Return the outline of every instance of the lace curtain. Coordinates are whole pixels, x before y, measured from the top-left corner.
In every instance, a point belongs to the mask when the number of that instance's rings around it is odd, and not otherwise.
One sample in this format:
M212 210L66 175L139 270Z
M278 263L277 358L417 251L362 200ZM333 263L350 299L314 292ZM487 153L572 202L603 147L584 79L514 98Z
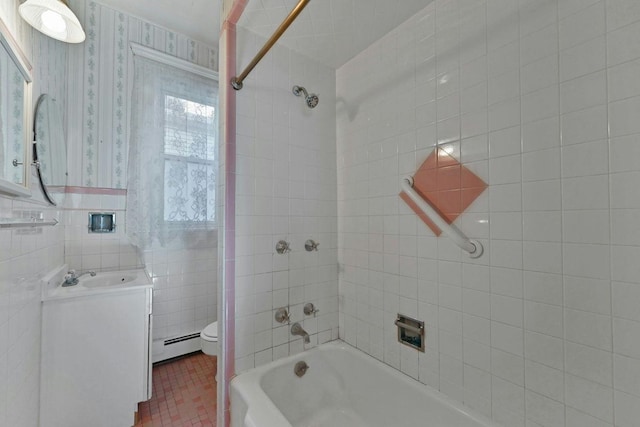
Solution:
M207 233L201 232L215 229L215 197L217 162L217 82L189 72L135 55L134 60L134 79L131 106L131 129L129 146L126 233L134 245L142 250L158 245L165 246L172 242L194 243L194 239L207 237Z

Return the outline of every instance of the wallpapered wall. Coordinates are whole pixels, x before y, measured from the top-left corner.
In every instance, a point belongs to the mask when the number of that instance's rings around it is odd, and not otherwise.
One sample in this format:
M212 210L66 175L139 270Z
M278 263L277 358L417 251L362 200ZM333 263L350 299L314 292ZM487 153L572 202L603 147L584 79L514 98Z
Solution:
M131 42L140 44L214 70L218 70L218 49L187 37L92 1L72 0L71 6L84 26L87 38L85 43L69 48L69 99L76 100L69 105L68 133L70 166L68 185L89 187L126 188L126 168L128 145L130 82L133 72L133 64L129 46ZM213 24L212 31L218 31Z

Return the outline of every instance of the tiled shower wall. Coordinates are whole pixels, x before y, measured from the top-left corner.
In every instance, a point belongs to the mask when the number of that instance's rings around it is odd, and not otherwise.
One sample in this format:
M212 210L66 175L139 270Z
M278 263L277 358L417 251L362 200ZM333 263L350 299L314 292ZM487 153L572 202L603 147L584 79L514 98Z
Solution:
M26 212L42 212L47 219L56 218L63 222L59 226L30 229L0 229L0 426L38 427L40 372L41 295L39 278L63 262L64 246L64 220L62 211L49 208L42 200L36 177L31 176L32 199L16 199L0 196L0 219L21 216ZM18 0L9 0L0 3L0 17L5 23L33 65L33 100L34 104L41 93L50 93L62 107L66 104L67 45L45 37L33 30L17 14Z
M377 358L508 426L637 426L640 415L640 239L637 223L640 214L640 4L636 0L438 0L337 70L338 191L341 337ZM455 223L466 233L482 241L486 254L475 260L463 255L445 236L437 238L398 197L401 176L413 173L438 143L489 184L488 188ZM426 352L422 354L397 343L394 318L400 312L426 321Z
M303 350L302 338L290 335L290 326L276 323L274 319L275 309L289 306L292 323L299 320L311 336L312 345L337 338L337 253L335 115L335 71L281 46L276 46L258 65L237 95L236 274L236 294L235 343L236 373ZM264 39L238 27L238 68L244 67L264 43ZM292 85L301 85L320 96L320 103L314 110L308 109L303 99L292 95ZM283 255L276 254L275 244L282 239L291 243L291 252ZM316 317L303 315L302 309L305 302L312 302L320 310ZM320 243L318 252L306 252L303 245L308 238Z

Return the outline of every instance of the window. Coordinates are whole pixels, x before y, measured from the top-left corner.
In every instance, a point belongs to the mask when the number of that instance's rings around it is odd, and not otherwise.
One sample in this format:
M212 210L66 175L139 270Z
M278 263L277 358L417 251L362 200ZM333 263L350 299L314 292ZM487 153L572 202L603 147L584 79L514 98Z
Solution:
M131 123L127 177L127 197L126 234L133 244L142 250L156 245L177 247L187 244L193 246L200 238L210 241L213 233L217 228L216 202L218 154L217 125L219 112L217 102L217 74L212 71L173 57L158 54L143 47L131 44L134 55L134 73L131 103Z
M188 99L172 94L165 94L164 101L164 221L168 224L215 222L216 160L216 109L214 105L209 105L205 101Z

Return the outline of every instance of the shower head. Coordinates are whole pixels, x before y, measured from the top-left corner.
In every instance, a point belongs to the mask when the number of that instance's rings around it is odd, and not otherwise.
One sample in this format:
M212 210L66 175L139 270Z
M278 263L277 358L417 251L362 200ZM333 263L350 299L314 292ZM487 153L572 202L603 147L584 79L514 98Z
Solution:
M314 108L318 105L319 101L319 97L315 94L309 94L305 88L301 86L295 85L292 90L293 94L297 96L304 94L306 104L310 108Z

